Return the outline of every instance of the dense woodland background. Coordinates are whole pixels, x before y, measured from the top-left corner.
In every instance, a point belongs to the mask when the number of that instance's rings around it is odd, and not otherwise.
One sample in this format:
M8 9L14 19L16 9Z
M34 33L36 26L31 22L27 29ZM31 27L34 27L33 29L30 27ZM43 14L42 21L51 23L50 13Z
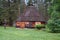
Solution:
M24 11L28 5L26 5L24 0L0 0L0 25L3 25L5 19L7 23L7 24L11 26L13 25L13 24L17 19L20 15L20 14L24 13ZM60 25L60 0L33 0L33 4L35 4L36 7L40 13L42 13L48 22L48 23L51 22L51 19L54 23L56 19L57 23L59 21L58 25L59 23ZM29 0L27 4L29 4L32 0ZM48 16L49 22L46 17ZM57 20L58 20L58 21L57 22Z

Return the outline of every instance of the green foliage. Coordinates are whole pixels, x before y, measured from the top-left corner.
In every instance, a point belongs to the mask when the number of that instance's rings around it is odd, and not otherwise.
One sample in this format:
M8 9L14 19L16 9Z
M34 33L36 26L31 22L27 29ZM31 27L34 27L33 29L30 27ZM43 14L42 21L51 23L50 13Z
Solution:
M18 9L19 11L18 7L19 3L18 2L20 1L14 0L13 1L11 4L10 0L6 1L7 0L3 0L1 1L0 10L0 22L4 22L4 18L5 20L6 18L7 22L11 22L12 25L12 22L16 20L18 16ZM1 5L2 5L2 6L1 7Z
M50 19L48 22L47 26L46 24L47 31L52 32L60 32L60 19L54 20L55 19Z
M48 22L48 24L46 26L47 31L52 32L54 31L54 25L55 27L54 22L54 20L51 20L51 18Z
M27 4L29 5L27 6L30 6L32 2L32 0L29 0Z
M54 0L52 4L48 9L49 9L48 12L50 16L50 18L47 23L46 28L49 30L47 31L54 32L60 32L60 0Z
M25 5L24 4L20 4L20 13L23 13L25 8Z
M37 24L36 26L35 24L35 28L40 29L45 27L45 25L43 24Z

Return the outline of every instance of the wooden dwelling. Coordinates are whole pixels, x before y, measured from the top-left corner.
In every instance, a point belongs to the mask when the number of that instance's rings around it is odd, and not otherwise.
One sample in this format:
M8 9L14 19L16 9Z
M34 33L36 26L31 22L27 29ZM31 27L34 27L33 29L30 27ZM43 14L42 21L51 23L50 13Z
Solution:
M18 18L16 22L16 26L19 28L34 28L36 26L34 25L41 24L45 24L45 19L42 14L43 13L39 13L37 9L33 6L28 6L23 14L21 14L19 18Z

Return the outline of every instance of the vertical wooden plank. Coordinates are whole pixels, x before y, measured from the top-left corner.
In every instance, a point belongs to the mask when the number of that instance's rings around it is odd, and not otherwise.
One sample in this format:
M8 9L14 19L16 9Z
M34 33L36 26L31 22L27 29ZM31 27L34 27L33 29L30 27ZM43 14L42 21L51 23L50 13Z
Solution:
M25 28L25 22L20 22L20 28Z
M32 22L32 27L35 27L35 22Z
M16 28L20 28L20 22L16 22Z

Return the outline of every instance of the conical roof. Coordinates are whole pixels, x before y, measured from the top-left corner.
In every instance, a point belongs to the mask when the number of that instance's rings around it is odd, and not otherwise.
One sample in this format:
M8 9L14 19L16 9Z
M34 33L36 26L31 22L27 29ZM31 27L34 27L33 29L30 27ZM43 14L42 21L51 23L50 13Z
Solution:
M42 14L38 12L38 11L34 6L31 6L27 7L25 12L19 17L17 21L38 21L36 22L41 21L45 21L45 20Z

